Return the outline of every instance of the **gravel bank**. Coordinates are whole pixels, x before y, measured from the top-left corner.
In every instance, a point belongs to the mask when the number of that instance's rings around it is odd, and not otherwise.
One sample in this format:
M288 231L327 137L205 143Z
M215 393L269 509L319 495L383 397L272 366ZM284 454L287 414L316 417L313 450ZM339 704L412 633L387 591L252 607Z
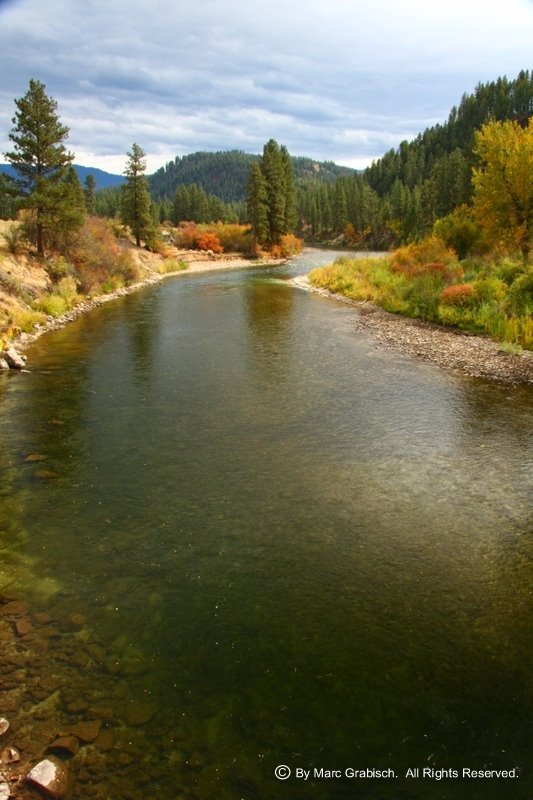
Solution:
M527 351L512 353L505 352L500 344L484 336L479 336L390 313L368 302L355 301L325 289L313 287L306 276L299 276L291 280L292 285L341 301L354 307L358 313L354 317L355 329L369 330L383 346L435 364L441 367L474 377L486 378L510 384L533 384L533 352Z

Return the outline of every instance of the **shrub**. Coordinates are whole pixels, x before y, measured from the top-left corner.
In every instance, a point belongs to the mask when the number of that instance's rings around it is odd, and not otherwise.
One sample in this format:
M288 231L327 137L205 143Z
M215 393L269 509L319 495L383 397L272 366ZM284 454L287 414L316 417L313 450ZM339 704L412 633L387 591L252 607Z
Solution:
M69 251L69 256L75 267L75 275L82 292L86 294L97 293L100 287L113 276L118 276L123 283L131 283L139 278L139 269L134 261L130 250L125 248L118 242L114 232L112 223L100 218L88 217L75 242Z
M186 270L189 266L187 262L183 260L177 259L168 259L161 263L158 268L158 273L163 274Z
M72 307L81 301L81 298L77 291L77 286L73 276L67 276L60 280L57 287L57 294L64 299L68 308Z
M496 271L496 275L507 284L510 285L519 277L524 274L527 270L522 259L518 260L507 258L500 263Z
M506 310L512 314L528 316L533 315L533 266L526 273L521 275L514 280L508 291Z
M302 251L302 241L297 237L292 234L286 234L281 237L279 245L282 257L288 258L298 254Z
M446 246L453 249L461 259L465 257L474 250L479 250L481 246L482 234L482 230L474 218L472 210L465 205L461 205L453 210L451 213L437 220L434 225L434 233L444 242Z
M410 278L415 278L426 275L432 276L439 280L445 284L450 284L459 281L463 276L463 270L460 264L456 263L429 262L425 263L419 263L413 262L407 263L399 263L395 261L392 265L391 269L392 271Z
M4 231L3 235L7 249L12 254L16 255L22 252L26 245L26 239L23 227L19 224L15 223L11 223L8 228Z
M399 266L422 265L428 263L443 263L447 265L458 261L455 251L447 246L439 237L432 235L418 242L400 248L393 253L393 263Z
M63 256L58 256L58 257L49 261L46 265L46 269L50 277L54 282L58 282L63 278L67 276L75 274L75 269L73 265L66 261Z
M463 284L457 284L445 287L440 294L440 304L445 306L468 307L472 305L475 299L474 286L468 282Z
M246 253L250 252L252 244L252 235L250 226L234 223L225 223L219 222L214 224L211 228L218 238L225 252L229 251Z
M194 249L196 236L198 231L197 225L193 222L180 222L178 227L175 231L175 240L177 248L186 249Z
M19 310L13 310L11 313L12 328L18 328L24 332L31 332L35 325L43 323L45 320L45 316L42 312L35 310L28 310L23 309Z
M473 291L475 299L479 302L491 302L499 304L506 296L508 287L503 281L498 278L489 276L476 280L473 284Z
M202 251L211 251L214 253L223 253L223 248L216 234L209 232L202 232L197 234L194 241L196 248Z
M39 308L46 314L53 317L60 317L67 309L67 304L64 298L56 294L51 294L43 297L39 302Z

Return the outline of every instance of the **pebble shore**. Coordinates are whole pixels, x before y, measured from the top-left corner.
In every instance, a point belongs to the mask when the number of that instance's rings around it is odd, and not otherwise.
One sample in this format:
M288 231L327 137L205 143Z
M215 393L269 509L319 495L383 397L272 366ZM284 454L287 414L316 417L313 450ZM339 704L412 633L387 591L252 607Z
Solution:
M325 289L312 286L307 276L299 276L291 280L292 285L353 306L358 312L354 317L355 330L368 330L384 347L437 365L446 369L473 377L489 379L508 384L533 384L533 351L506 352L500 344L485 336L478 336L450 328L390 313L368 302L356 301Z

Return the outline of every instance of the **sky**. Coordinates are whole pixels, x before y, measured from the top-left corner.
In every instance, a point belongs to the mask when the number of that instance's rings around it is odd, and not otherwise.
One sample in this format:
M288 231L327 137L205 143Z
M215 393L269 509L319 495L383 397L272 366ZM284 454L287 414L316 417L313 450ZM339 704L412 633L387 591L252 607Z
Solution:
M405 139L409 140L429 126L445 120L464 92L471 93L477 84L505 75L512 80L521 69L533 69L533 0L448 0L439 4L423 0L197 0L41 0L0 0L0 162L11 145L9 138L16 99L25 95L31 78L44 82L47 94L57 101L60 120L71 129L67 144L77 163L122 174L130 147L135 141L146 151L149 174L176 157L199 151L239 150L259 154L270 137L287 147L291 154L363 168Z

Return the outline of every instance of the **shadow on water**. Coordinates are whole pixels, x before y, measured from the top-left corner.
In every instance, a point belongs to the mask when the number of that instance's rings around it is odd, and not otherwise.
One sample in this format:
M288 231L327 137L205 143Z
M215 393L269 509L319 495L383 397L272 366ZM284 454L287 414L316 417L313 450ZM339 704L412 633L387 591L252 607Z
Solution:
M474 798L471 781L404 778L407 768L526 768L531 737L531 570L530 509L532 400L529 392L457 377L377 349L369 337L353 334L353 310L278 283L282 268L259 275L255 271L185 278L122 299L37 342L31 352L32 373L0 385L0 465L2 469L2 582L11 580L33 605L26 615L34 630L14 646L40 655L28 668L12 740L23 739L28 754L47 744L45 724L63 731L92 718L103 724L93 744L83 746L74 760L76 796L90 797L219 798L367 798ZM397 778L274 779L277 764L304 769L395 769ZM529 775L516 779L483 781L483 798L527 798ZM35 720L34 708L45 701L48 716ZM282 274L307 270L298 260Z

